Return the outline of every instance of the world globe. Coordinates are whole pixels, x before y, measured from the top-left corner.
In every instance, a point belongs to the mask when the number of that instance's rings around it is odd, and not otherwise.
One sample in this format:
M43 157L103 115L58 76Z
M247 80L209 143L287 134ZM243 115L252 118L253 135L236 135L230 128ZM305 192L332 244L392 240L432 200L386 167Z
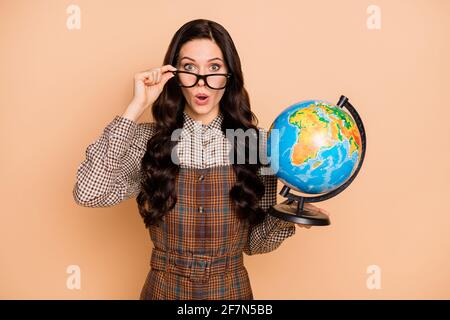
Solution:
M304 100L290 106L281 112L273 122L268 131L267 146L267 155L270 159L270 165L278 178L287 186L302 193L317 194L328 192L336 189L347 181L355 171L361 158L362 151L361 138L358 127L352 117L345 111L339 107L323 100Z

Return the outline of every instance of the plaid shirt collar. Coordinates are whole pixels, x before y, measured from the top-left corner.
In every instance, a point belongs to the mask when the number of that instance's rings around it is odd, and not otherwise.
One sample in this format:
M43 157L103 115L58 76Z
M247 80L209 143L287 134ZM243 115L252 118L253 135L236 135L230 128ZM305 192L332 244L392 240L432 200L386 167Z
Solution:
M183 128L186 128L190 134L201 133L202 135L206 133L211 133L219 135L222 135L222 131L221 127L223 119L223 114L219 109L219 114L207 125L201 123L201 122L194 119L185 112L187 111L183 111L183 117L184 121L183 124Z

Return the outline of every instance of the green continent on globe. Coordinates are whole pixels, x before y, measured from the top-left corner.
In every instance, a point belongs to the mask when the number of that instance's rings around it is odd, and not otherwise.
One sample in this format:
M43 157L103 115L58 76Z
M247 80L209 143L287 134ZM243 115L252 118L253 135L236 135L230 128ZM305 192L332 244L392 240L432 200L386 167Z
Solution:
M332 107L323 103L318 103L298 110L289 117L289 123L295 126L299 129L299 134L293 147L291 160L293 165L301 165L305 163L310 159L316 159L317 161L313 163L312 168L315 168L322 164L322 160L317 157L319 152L324 149L332 147L338 142L348 139L350 146L350 155L355 151L359 151L361 144L358 129L353 120L348 114L336 107Z

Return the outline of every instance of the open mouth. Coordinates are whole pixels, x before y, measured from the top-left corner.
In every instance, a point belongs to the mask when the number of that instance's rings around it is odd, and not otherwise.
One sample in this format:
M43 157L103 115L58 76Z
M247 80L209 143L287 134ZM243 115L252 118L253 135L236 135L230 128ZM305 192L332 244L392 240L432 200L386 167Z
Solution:
M206 94L197 94L195 97L202 101L206 100L208 97Z
M208 104L209 98L209 96L205 94L201 93L195 95L195 103L198 105L204 105Z

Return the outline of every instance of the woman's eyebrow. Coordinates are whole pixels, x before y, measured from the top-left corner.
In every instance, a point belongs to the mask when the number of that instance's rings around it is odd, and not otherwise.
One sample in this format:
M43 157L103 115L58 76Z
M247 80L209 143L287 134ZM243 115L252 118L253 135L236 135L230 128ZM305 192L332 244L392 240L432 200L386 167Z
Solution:
M214 58L210 59L209 58L208 62L214 60L221 60L223 63L223 60L221 58L217 57ZM186 57L182 57L180 60L180 61L184 59L188 59L195 62L195 59L193 59L189 57L185 56Z

